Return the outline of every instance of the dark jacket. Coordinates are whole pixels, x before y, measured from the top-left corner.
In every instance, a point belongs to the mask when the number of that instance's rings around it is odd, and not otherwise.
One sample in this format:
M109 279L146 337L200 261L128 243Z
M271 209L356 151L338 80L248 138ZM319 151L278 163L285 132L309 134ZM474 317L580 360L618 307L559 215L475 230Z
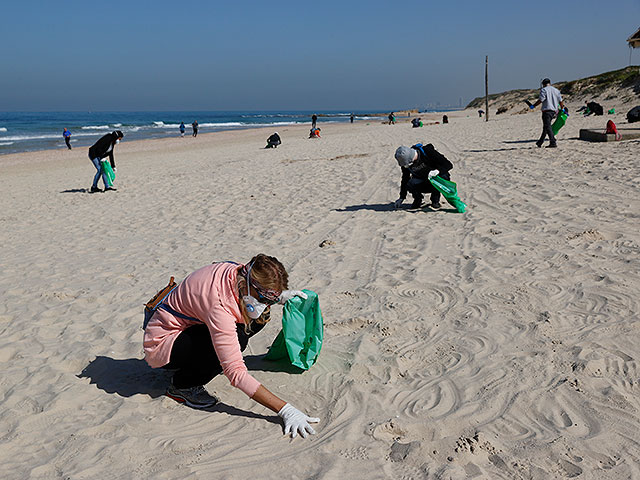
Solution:
M111 164L112 169L116 167L113 155L113 147L117 139L118 138L116 134L112 132L105 135L98 140L94 145L90 147L89 152L89 157L92 159L97 158L102 159L108 156Z
M411 178L428 179L428 173L433 170L438 170L441 174L449 172L453 167L452 163L443 155L434 148L432 144L428 144L422 147L418 144L411 147L418 151L418 158L415 163L408 167L401 167L402 171L402 177L400 194L400 198L405 199L407 195L407 187L408 183Z

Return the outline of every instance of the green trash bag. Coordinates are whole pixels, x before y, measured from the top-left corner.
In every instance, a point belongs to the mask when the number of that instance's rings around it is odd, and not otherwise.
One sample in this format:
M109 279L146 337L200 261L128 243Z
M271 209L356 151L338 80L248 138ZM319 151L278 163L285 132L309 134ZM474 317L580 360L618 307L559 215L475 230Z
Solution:
M457 194L457 186L455 182L452 182L442 178L440 176L436 176L430 179L431 184L444 196L448 203L452 205L460 213L465 212L466 208L466 204L460 200Z
M282 329L274 341L265 357L266 360L276 360L287 359L290 364L307 371L316 361L321 349L323 337L323 321L320 309L318 295L313 291L305 289L302 291L307 294L307 300L297 296L285 303L283 310Z
M610 108L612 109L609 109L607 113L610 114L615 114L615 108Z
M113 185L113 183L115 179L115 173L112 168L109 161L107 159L103 159L102 161L101 159L101 164L103 173L105 173L109 184L108 187L114 186Z
M554 134L554 136L557 135L558 131L564 126L568 117L568 115L562 110L560 110L557 117L555 121L552 125L552 130Z

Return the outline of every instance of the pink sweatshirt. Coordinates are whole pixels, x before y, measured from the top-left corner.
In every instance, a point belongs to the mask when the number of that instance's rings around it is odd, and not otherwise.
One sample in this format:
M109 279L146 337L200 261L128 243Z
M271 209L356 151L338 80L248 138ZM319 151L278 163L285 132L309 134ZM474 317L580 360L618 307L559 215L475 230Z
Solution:
M187 276L181 284L172 291L165 301L171 308L187 316L197 318L206 324L209 330L214 348L225 375L230 381L232 385L252 397L260 385L248 372L243 359L237 335L236 324L243 322L237 296L235 291L238 265L231 263L216 263L204 267ZM147 363L153 368L159 368L169 363L173 344L179 334L188 327L198 323L176 317L162 309L158 309L151 319L145 331L143 344Z

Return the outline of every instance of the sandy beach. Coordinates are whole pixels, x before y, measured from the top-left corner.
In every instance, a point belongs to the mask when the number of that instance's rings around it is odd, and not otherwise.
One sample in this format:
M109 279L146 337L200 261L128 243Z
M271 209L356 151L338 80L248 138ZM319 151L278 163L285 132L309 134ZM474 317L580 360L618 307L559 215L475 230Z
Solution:
M374 121L352 124L322 124L322 139L308 140L308 126L277 128L284 145L274 150L263 150L270 128L121 143L115 150L118 192L86 194L95 171L84 148L0 156L2 246L0 285L0 459L6 479L346 479L640 479L640 162L640 140L590 144L577 139L579 128L604 128L608 117L623 126L624 113L602 118L573 115L558 136L558 150L534 147L541 130L540 112L479 119L474 111L449 112L449 123L412 129L405 122L390 126ZM289 374L262 359L280 328L281 307L274 307L271 323L250 342L244 358L252 375L281 397L320 419L315 437L285 438L279 418L218 376L206 387L223 401L212 412L189 409L164 396L169 374L149 368L142 358L142 305L174 275L179 281L195 269L215 261L246 261L259 251L279 258L288 270L292 288L310 288L319 294L325 325L325 339L318 363L302 375ZM442 210L393 210L391 204L398 196L401 171L393 157L396 146L430 142L454 164L451 176L469 210L460 215L443 202ZM441 120L442 114L429 114L422 121Z

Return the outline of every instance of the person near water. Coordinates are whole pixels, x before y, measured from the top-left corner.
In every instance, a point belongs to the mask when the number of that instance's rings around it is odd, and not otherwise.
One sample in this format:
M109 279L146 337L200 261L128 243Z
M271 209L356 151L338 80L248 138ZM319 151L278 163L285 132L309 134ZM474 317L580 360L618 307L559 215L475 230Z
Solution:
M89 149L88 155L97 171L94 177L90 193L101 192L98 186L98 182L101 176L105 187L104 191L116 191L117 189L109 185L107 177L101 166L101 159L109 157L110 164L115 173L116 165L114 159L113 151L115 147L124 136L121 131L117 130L103 136L93 145Z
M181 122L179 128L179 132L180 130L181 137L184 137L185 131L185 126L184 122Z
M544 78L541 83L541 87L539 97L537 101L529 107L532 111L538 105L542 104L542 121L543 125L541 137L536 143L536 147L542 147L545 137L549 136L549 143L548 148L557 148L557 142L552 129L552 121L557 114L559 107L564 108L563 100L560 91L556 88L552 86L549 78Z
M192 124L193 133L192 136L195 137L197 136L198 132L198 124L197 120L194 120L194 121Z
M310 131L309 138L321 138L320 133L321 129L316 127L312 127Z
M389 125L395 124L395 114L396 113L392 112L388 115L389 123Z
M64 128L63 131L63 135L66 145L70 151L71 148L72 149L70 142L71 132L66 128Z
M270 136L269 136L267 140L267 144L264 148L275 148L282 143L279 134L275 132Z
M430 179L437 175L443 179L450 180L449 172L453 167L452 163L431 144L425 145L417 144L411 147L401 146L395 151L395 157L402 171L402 177L399 197L393 204L395 208L399 208L407 197L407 192L411 193L414 199L411 208L421 208L424 193L430 193L431 207L436 209L441 207L440 200L440 192L431 184Z
M307 298L303 291L288 290L288 274L278 259L259 253L244 265L228 262L213 263L193 272L171 291L151 317L145 329L143 344L146 362L153 368L162 368L175 371L166 392L167 396L192 408L202 409L214 406L220 400L205 389L207 383L222 372L232 385L257 402L275 412L283 421L285 434L306 436L315 432L309 423L319 422L319 418L311 418L271 392L248 372L242 356L250 338L261 330L270 319L270 307L275 304L283 305L296 296Z
M314 113L311 118L312 120L312 128L315 128L317 124L317 118L318 118L316 114Z
M353 112L350 116L350 123L354 123L354 115Z

